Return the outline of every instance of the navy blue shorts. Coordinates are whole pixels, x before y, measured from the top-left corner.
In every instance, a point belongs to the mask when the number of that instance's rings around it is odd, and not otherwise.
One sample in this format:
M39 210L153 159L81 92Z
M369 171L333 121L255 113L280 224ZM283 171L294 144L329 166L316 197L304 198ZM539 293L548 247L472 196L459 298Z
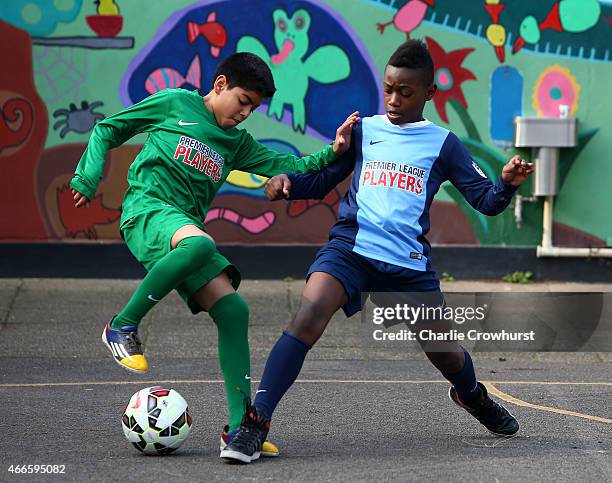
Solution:
M440 285L434 270L418 271L375 260L360 255L352 251L352 246L347 242L338 238L333 238L318 252L314 262L309 269L307 279L313 272L322 272L327 273L338 279L343 286L348 297L348 303L342 307L347 317L349 317L361 310L363 305L362 293L367 292L394 292L398 293L433 292L440 292Z

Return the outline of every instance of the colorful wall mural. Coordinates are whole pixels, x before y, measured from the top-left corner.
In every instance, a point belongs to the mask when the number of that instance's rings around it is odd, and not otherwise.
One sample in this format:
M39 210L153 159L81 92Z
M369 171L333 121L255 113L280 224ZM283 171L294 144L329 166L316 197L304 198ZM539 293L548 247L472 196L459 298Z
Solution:
M0 241L66 240L119 240L119 218L127 171L146 138L138 136L108 154L104 177L89 209L75 210L67 183L97 121L166 87L208 90L218 61L240 50L260 55L272 69L278 92L245 122L244 128L273 149L298 155L318 150L333 137L337 126L355 109L364 116L383 112L380 83L388 56L407 38L424 38L434 58L438 92L426 108L425 117L457 133L485 174L493 179L516 150L512 146L514 116L559 116L564 109L579 120L578 147L561 152L559 189L554 212L554 239L559 246L611 246L612 164L607 142L612 139L610 83L612 76L612 1L588 0L501 1L497 0L216 0L157 2L141 0L16 0L0 3L0 145ZM325 242L347 182L336 188L323 200L268 203L263 196L264 177L233 171L206 217L207 227L220 244L319 244ZM516 216L513 205L498 217L486 217L473 210L451 184L445 184L433 203L430 239L434 244L505 246L536 246L542 238L542 201L532 198L529 182L519 190L523 198L521 217Z

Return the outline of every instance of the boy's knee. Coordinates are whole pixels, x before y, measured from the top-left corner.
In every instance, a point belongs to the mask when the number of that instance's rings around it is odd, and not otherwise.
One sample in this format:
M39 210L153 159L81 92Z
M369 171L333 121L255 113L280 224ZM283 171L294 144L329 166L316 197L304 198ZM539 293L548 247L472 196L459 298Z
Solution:
M297 314L287 328L287 332L305 342L311 345L315 344L322 334L326 325L327 321L322 319L317 309L316 304L310 304L306 306L302 304L299 309Z
M234 297L233 302L236 318L240 320L240 324L241 323L248 325L249 316L250 312L249 311L249 307L245 300L237 293L231 295Z
M213 241L207 237L203 236L191 236L180 241L177 247L186 250L189 256L190 262L192 264L200 265L206 263L210 258L216 249L216 247Z

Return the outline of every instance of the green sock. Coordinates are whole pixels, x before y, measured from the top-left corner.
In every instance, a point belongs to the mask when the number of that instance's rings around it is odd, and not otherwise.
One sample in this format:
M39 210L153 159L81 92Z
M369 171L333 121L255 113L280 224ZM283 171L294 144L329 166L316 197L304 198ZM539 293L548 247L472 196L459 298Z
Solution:
M193 236L184 239L179 242L176 248L171 251L158 262L145 277L122 311L112 320L111 327L115 329L120 329L125 326L137 326L145 315L158 302L196 270L208 261L215 249L214 242L205 236Z
M230 431L237 429L240 425L244 412L244 395L251 397L250 380L250 359L248 339L248 325L249 311L248 306L239 294L233 293L223 297L217 301L209 311L210 314L218 328L218 345L219 361L225 384L230 421Z

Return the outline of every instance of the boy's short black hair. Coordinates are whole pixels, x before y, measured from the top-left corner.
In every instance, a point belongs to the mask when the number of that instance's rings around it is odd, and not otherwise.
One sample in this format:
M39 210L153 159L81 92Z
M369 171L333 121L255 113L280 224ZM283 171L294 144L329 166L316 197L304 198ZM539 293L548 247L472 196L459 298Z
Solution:
M223 74L227 79L229 88L238 87L257 92L267 98L272 97L276 90L272 74L267 64L258 56L254 54L246 52L242 52L231 55L225 59L218 65L214 79Z
M427 46L422 40L410 39L399 46L389 59L388 64L396 67L422 70L422 78L426 86L430 86L434 80L434 67L433 60Z

